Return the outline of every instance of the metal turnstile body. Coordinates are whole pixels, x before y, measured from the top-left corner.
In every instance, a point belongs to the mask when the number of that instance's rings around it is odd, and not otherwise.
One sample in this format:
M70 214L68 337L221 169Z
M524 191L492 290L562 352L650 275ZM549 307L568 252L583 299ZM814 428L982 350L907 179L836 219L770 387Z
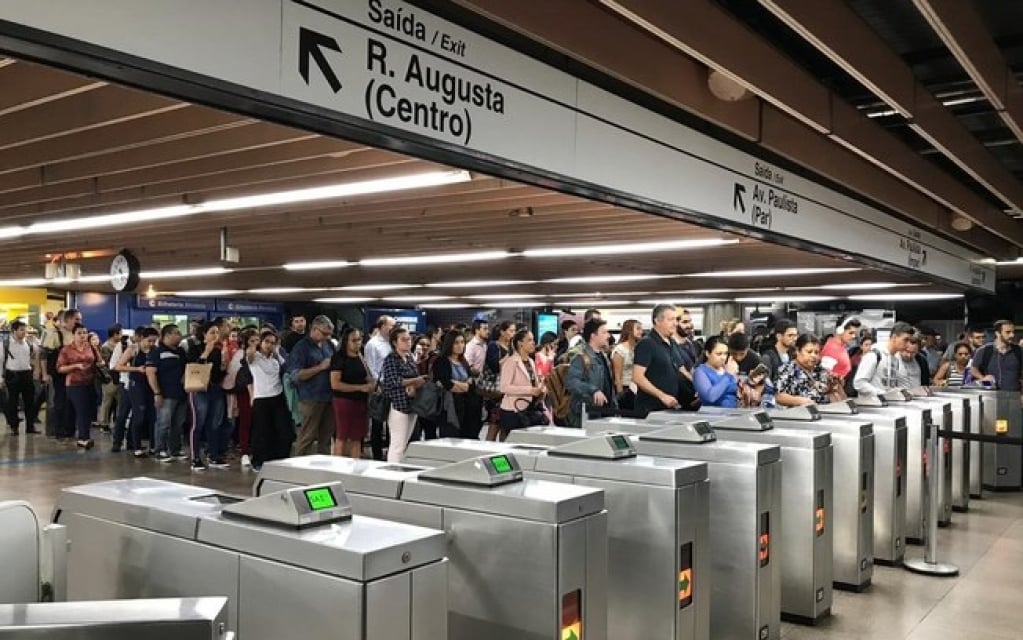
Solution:
M66 600L67 532L65 526L52 524L43 527L36 513L28 502L18 500L0 502L0 604L23 604Z
M983 488L995 491L1014 491L1023 488L1023 464L1020 445L1003 445L984 443L982 448L983 464L983 473L982 480ZM986 435L999 436L1017 439L1023 437L1023 408L1021 408L1020 393L1013 391L984 391L982 433Z
M562 483L528 479L497 486L478 486L453 479L434 481L419 476L443 470L320 455L299 457L264 463L253 488L257 496L268 490L327 481L341 481L345 486L355 513L442 529L449 533L448 637L454 640L489 638L497 640L535 640L566 637L584 628L584 639L606 640L607 582L607 514L602 490ZM521 472L520 455L497 454L510 459ZM478 455L465 462L476 462Z
M938 397L933 395L927 387L911 390L915 401L927 403L932 406L932 418L938 420L940 415L939 430L957 431L961 432L966 428L965 424L969 417L969 401L963 397ZM943 457L942 474L939 484L938 526L945 527L951 525L953 477L954 475L952 438L940 437L940 450Z
M875 563L890 565L901 564L905 554L906 509L907 502L906 481L908 438L905 413L889 407L876 406L869 413L851 401L855 415L841 403L830 405L822 405L818 408L827 419L850 420L857 424L863 420L869 420L873 424L874 442L874 516L873 531Z
M905 543L922 544L924 528L923 494L927 487L925 479L924 458L926 451L926 439L934 407L929 403L910 401L890 401L886 410L893 409L903 414L906 420L907 434L907 450L905 476L906 500ZM877 408L868 404L873 398L861 396L854 399L861 412L869 416L873 414Z
M159 640L232 640L233 634L226 631L228 601L223 597L178 598L20 604L0 604L0 640Z
M351 515L339 484L249 500L216 493L206 488L136 477L65 488L58 499L53 520L67 525L71 544L68 566L68 597L73 600L205 596L226 596L229 600L227 627L248 640L279 640L283 638L320 638L430 640L447 637L446 537L442 531ZM275 511L304 494L306 523L288 527L280 521L238 515L251 506ZM346 510L344 519L317 521L319 517Z
M951 488L950 503L953 511L968 512L971 494L970 483L971 469L974 465L974 451L972 446L977 443L956 439L951 441ZM977 393L959 388L945 387L932 387L932 396L939 398L947 398L953 402L953 413L957 411L959 399L963 402L961 410L962 420L953 420L953 431L967 434L980 432L982 409L982 397Z
M710 639L709 483L706 463L636 455L608 458L615 451L603 442L579 443L590 438L580 429L553 427L563 433L539 433L538 439L556 435L559 441L555 447L528 445L530 432L521 429L515 443L454 439L439 439L410 443L405 462L427 466L438 466L481 455L508 452L515 454L523 468L524 476L603 489L608 513L608 637L613 638L635 638ZM597 440L614 440L616 436L597 436ZM630 442L623 436L617 436L620 443Z
M829 432L783 429L761 423L756 417L766 415L763 411L727 410L721 414L711 411L699 413L709 420L719 440L768 444L780 446L783 479L782 490L782 526L776 546L781 556L781 610L783 619L805 623L813 623L829 615L833 599L833 482L833 449Z
M679 426L652 428L648 422L634 429L643 434L631 437L638 453L661 458L673 458L707 462L710 482L711 589L711 638L744 638L776 640L780 637L780 612L781 578L777 539L780 534L782 473L779 446L741 442L690 442L686 428ZM586 430L606 431L605 420L587 421ZM615 431L633 432L624 419L615 423ZM690 412L687 424L701 422Z
M874 554L874 542L875 442L872 423L867 419L852 414L840 417L821 415L819 407L807 407L771 412L772 423L778 428L830 432L834 458L833 509L831 513L831 526L833 538L833 570L834 584L837 588L858 591L868 587L873 576ZM855 411L851 404L845 403L845 411Z

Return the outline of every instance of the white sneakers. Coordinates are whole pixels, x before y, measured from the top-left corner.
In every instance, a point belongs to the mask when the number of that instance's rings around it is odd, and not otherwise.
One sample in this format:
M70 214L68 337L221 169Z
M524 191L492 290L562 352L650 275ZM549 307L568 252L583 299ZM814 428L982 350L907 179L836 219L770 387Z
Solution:
M241 469L246 470L251 469L252 465L250 455L246 454L241 457Z

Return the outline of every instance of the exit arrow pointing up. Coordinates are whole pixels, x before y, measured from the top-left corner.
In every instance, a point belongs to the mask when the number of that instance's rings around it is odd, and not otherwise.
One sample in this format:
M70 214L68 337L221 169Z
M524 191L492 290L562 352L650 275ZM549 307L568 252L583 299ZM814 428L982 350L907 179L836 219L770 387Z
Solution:
M299 31L299 72L308 86L310 82L310 59L313 59L335 94L343 87L341 83L325 56L323 49L329 49L342 54L342 50L335 38L301 27Z

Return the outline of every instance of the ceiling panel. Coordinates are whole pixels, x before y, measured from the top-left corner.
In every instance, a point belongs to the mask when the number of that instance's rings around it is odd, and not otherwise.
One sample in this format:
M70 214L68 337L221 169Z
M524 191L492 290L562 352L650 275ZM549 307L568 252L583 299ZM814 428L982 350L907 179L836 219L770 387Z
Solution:
M355 267L325 271L286 271L281 265L291 262L439 254L597 244L601 245L701 238L731 238L727 233L479 174L459 184L162 220L140 216L135 224L2 239L2 226L52 221L413 174L446 168L401 155L228 114L22 62L0 67L0 208L0 275L4 279L40 277L52 256L89 249L110 253L128 247L140 257L144 271L219 266L220 232L226 228L230 244L241 251L241 262L225 275L144 281L161 291L287 287L329 287L396 283L414 286L394 292L301 293L276 297L299 299L323 296L465 295L500 292L545 295L584 293L657 297L658 292L727 288L772 288L833 283L887 281L906 283L906 278L869 270L825 275L747 278L692 278L684 274L748 267L848 267L844 261L747 238L732 246L697 250L601 256L509 259L463 264L384 268ZM421 289L427 283L484 279L535 281L527 286L487 291ZM86 275L105 274L110 257L79 261ZM673 275L668 279L616 283L615 275ZM601 276L607 279L594 283L541 282L568 276ZM75 283L71 288L102 290L104 285Z

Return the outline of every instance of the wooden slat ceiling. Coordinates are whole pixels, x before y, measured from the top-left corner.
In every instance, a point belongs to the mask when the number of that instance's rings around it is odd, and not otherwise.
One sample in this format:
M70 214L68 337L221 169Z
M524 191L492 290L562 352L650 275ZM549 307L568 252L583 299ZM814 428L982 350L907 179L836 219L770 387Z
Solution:
M542 280L561 277L630 274L677 274L752 267L849 267L848 262L746 238L738 245L684 252L560 259L515 258L481 263L408 268L350 268L331 271L290 272L280 268L283 263L561 246L730 237L722 232L474 173L472 181L453 185L294 205L219 213L162 221L139 220L135 225L0 240L0 279L41 277L48 256L91 250L109 255L126 246L138 255L146 271L218 265L220 228L227 227L231 245L240 249L242 260L226 275L153 282L159 291L280 287L333 287L377 283L422 283L484 279ZM0 226L55 220L408 174L440 168L424 161L181 102L20 61L0 65ZM543 295L574 292L637 293L727 287L807 286L827 282L908 282L903 277L864 269L860 272L779 279L676 279L656 281L589 284L535 283L515 291ZM86 274L106 273L110 257L78 260ZM77 289L105 290L105 285L73 285ZM510 212L529 208L533 217L517 217ZM312 298L307 292L280 298Z

